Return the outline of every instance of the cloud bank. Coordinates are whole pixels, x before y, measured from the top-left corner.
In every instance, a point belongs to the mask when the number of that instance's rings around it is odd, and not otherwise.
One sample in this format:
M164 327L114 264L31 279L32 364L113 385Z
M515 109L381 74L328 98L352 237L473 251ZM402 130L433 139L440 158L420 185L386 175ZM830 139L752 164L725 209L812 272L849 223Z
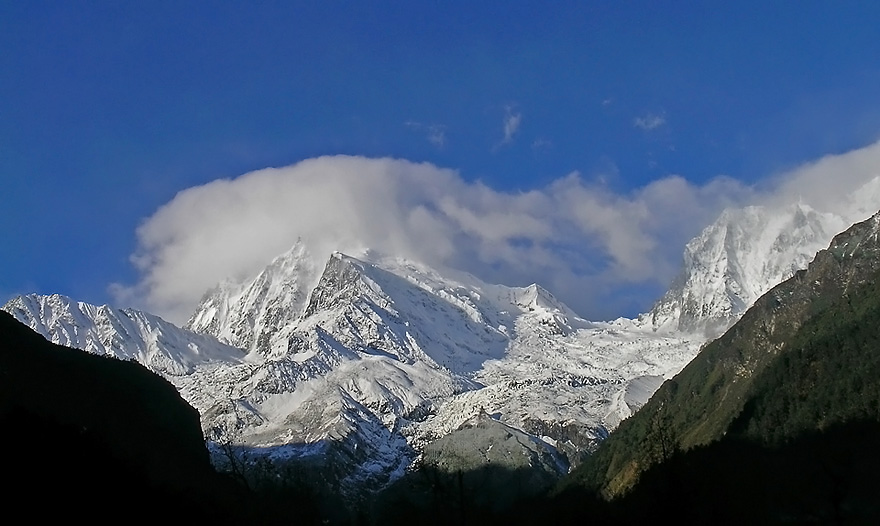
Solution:
M250 278L301 237L320 260L336 249L356 256L368 249L418 260L437 267L450 267L468 271L487 281L512 285L540 282L582 315L596 320L631 313L627 309L647 309L678 271L684 244L727 207L756 203L775 206L800 200L824 211L846 206L844 196L879 173L880 143L859 150L826 158L775 177L758 189L721 176L698 186L678 176L665 177L626 194L615 193L600 183L589 182L575 172L530 192L507 192L463 179L458 172L425 163L346 156L320 157L283 168L265 169L183 190L146 220L137 231L139 247L133 259L142 276L138 284L120 289L131 302L178 322L185 320L206 290L226 278Z

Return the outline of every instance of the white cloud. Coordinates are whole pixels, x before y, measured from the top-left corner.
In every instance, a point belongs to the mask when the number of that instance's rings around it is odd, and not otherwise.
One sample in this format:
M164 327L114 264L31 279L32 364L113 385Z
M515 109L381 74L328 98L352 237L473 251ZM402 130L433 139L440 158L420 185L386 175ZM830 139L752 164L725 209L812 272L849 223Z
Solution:
M432 124L428 128L428 141L439 148L445 147L446 142L446 127L441 125Z
M283 168L262 170L184 190L148 218L138 230L139 249L133 258L142 275L137 285L116 291L133 297L132 302L176 321L184 320L205 291L226 277L248 278L301 237L320 259L337 250L357 255L367 248L420 260L431 265L466 270L490 282L518 285L540 282L584 316L596 318L620 314L622 291L649 286L657 295L679 269L683 245L727 207L763 202L772 206L800 199L823 211L843 207L843 196L878 173L880 165L880 143L857 151L826 158L775 177L758 189L722 176L698 186L678 176L668 176L625 194L615 193L602 183L588 182L575 173L528 192L506 192L463 179L456 171L402 160L340 156L311 159ZM645 309L654 298L642 296L638 300Z
M505 115L503 121L503 137L500 143L500 145L508 144L512 142L514 137L519 130L522 120L522 114L514 111L512 106L505 106Z
M426 137L429 142L438 148L443 148L446 144L446 126L439 124L425 124L415 121L408 121L403 124L411 129L426 133Z
M662 126L666 123L666 119L664 113L647 113L644 115L634 119L634 126L643 130L648 131L656 129Z
M636 282L653 278L656 254L669 252L661 236L672 235L679 245L694 233L692 223L664 211L674 208L672 201L693 193L691 213L704 223L721 205L714 196L700 197L701 193L713 193L712 185L699 189L676 177L652 184L629 196L616 195L601 186L584 182L576 173L563 178L547 187L525 193L508 193L463 180L456 171L399 160L339 156L311 159L286 168L262 170L184 190L149 218L138 230L139 249L133 258L143 277L132 290L144 306L177 321L184 319L204 292L223 278L251 276L301 236L321 258L336 250L355 254L368 248L471 271L487 280L511 284L546 283L576 308L589 312L594 301L601 301L585 287L597 276L616 282ZM666 189L669 185L680 187L672 193ZM674 270L675 264L668 260L666 266Z
M880 209L880 184L864 187L866 183L880 176L880 141L868 146L841 154L829 155L769 178L762 188L762 203L768 206L779 206L789 202L800 201L820 210L836 213L853 222L864 219Z

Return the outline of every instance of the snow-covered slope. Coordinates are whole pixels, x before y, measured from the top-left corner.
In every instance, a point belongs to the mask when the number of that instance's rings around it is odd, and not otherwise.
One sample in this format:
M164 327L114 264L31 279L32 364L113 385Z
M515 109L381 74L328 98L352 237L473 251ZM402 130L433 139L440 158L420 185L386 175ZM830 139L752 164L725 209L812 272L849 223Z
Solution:
M216 363L232 365L240 363L245 354L239 349L223 344L215 339L184 330L154 315L131 309L119 310L106 305L97 306L75 301L60 295L40 296L36 294L16 297L2 308L52 342L101 355L107 355L126 360L133 359L161 374L168 376L178 376L190 374L198 367Z
M668 291L649 312L640 316L638 323L654 330L704 334L707 338L721 335L763 294L807 265L818 251L827 246L833 236L855 223L872 215L880 202L880 175L866 183L836 206L836 212L820 212L801 202L781 207L759 206L725 210L717 220L686 245L682 271Z
M274 454L300 455L291 447L281 454L283 444L316 444L332 436L337 443L356 442L362 446L346 451L363 465L350 475L349 483L382 482L400 473L424 444L453 430L483 409L498 414L502 421L555 440L570 442L574 451L589 447L607 434L606 417L617 410L604 402L631 379L647 372L673 374L694 355L698 343L636 330L623 334L618 327L584 321L538 285L516 288L486 284L469 275L452 272L441 274L425 265L394 258L378 258L371 262L333 253L308 301L294 323L274 333L263 353L238 369L256 369L245 376L277 379L275 383L249 381L253 387L244 396L246 403L222 403L205 410L206 426L237 442L272 449ZM381 437L373 423L379 420L390 435L381 438L380 460L352 452L363 451L363 436Z
M274 259L255 279L248 283L223 282L207 293L185 327L190 331L211 335L228 344L252 352L264 354L271 352L270 343L276 333L296 322L319 276L319 271L305 245L299 240L290 250Z
M791 276L797 270L805 267L817 252L827 245L832 236L847 226L843 218L829 213L820 213L801 203L779 210L755 206L742 209L729 209L686 246L683 272L664 296L643 319L659 330L671 329L689 332L705 332L711 336L718 335L738 319L755 300L772 287Z

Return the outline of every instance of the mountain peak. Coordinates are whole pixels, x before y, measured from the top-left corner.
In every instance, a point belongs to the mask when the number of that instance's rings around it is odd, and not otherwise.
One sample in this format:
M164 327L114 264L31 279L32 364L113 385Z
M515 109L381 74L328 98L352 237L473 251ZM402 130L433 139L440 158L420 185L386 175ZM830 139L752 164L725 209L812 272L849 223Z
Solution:
M357 259L334 250L327 262L315 286L310 293L308 302L303 311L303 317L307 317L340 302L349 297L358 293L357 281L361 278L365 263Z
M684 255L684 268L669 290L650 312L640 317L640 322L650 324L656 330L678 330L717 336L738 319L755 300L777 283L791 276L795 271L806 267L817 251L826 246L834 233L842 230L846 223L837 215L819 212L802 203L796 203L777 210L759 206L725 210L716 222L704 229L702 233L687 244Z
M299 318L307 303L309 291L314 287L318 276L314 259L302 240L298 239L289 250L275 258L252 280L240 283L221 283L204 297L185 327L194 332L209 334L228 344L253 352L264 354L270 352L269 345L273 335Z
M302 239L298 237L295 243L285 252L274 258L270 263L267 268L280 272L295 272L303 263L311 260L311 254Z
M516 304L531 311L540 309L561 311L559 312L567 313L572 311L558 300L548 291L539 285L534 283L522 289L522 293L516 298Z
M661 425L672 449L686 450L740 433L764 438L791 439L798 432L826 427L835 421L877 415L864 409L877 394L876 388L862 388L877 380L871 364L876 362L877 278L880 267L880 212L839 234L808 265L761 296L727 333L704 347L693 361L669 382L664 383L644 407L622 426L590 461L592 466L581 473L609 495L622 493L656 458L656 452L646 448L632 448L632 444L650 444L656 441Z

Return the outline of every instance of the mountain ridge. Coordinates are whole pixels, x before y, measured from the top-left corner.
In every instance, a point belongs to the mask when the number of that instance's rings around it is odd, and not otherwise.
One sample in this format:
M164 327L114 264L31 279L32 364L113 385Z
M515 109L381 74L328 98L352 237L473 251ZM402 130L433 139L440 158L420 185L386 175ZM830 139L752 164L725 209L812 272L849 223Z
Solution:
M837 298L848 301L848 295L874 283L880 272L880 211L870 218L835 236L828 248L819 252L809 266L764 294L729 331L707 346L676 376L662 385L648 403L632 418L621 424L611 440L607 441L574 478L601 489L607 496L617 496L632 486L640 473L656 461L656 448L640 449L639 444L647 444L653 439L666 444L665 450L687 449L706 444L725 435L743 414L756 378L772 364L785 356L802 327L812 319L822 315Z

